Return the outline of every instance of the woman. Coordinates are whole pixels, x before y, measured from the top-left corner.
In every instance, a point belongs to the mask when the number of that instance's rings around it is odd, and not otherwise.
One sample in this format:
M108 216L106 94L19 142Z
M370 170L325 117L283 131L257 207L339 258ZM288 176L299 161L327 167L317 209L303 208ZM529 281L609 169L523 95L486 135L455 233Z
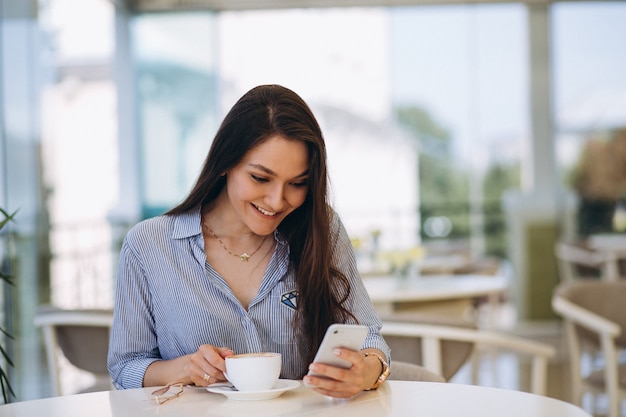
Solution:
M277 85L264 85L252 89L240 99L226 116L215 137L196 184L185 200L164 215L141 222L128 233L121 250L116 292L115 309L108 363L111 377L118 388L164 385L175 382L204 386L224 380L225 357L238 353L273 351L283 355L281 378L302 379L321 394L336 397L350 397L361 391L377 387L384 379L390 351L379 332L381 325L359 277L349 239L341 222L328 204L326 152L320 127L306 103L293 91ZM367 324L369 331L362 352L340 349L335 353L353 364L348 370L311 362L327 327L335 322ZM305 376L309 368L322 376Z

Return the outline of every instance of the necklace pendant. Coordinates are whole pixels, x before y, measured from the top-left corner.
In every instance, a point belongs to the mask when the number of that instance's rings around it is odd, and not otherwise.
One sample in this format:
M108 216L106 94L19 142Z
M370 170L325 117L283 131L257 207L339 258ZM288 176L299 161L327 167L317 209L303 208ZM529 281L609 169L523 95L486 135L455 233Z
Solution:
M242 262L247 262L249 260L250 256L249 254L248 256L248 254L244 252L244 253L240 255L240 258Z

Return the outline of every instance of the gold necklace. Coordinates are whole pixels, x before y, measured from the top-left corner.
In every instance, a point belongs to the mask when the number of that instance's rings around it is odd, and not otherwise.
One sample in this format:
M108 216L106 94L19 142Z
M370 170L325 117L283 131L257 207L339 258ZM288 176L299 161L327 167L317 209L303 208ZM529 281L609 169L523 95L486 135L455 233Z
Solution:
M203 226L211 233L214 238L216 238L219 243L224 250L231 255L239 258L243 262L248 262L249 258L253 256L261 247L265 241L267 237L267 235L264 236L261 242L257 248L253 252L249 254L245 252L240 255L235 254L228 249L220 238L216 235L214 231L207 226L207 225L203 223Z

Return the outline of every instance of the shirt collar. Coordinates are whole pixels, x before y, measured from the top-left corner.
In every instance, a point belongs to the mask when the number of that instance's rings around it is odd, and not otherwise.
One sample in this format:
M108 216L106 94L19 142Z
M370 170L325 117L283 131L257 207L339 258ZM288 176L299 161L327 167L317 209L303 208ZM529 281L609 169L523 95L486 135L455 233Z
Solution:
M202 234L201 227L201 220L200 207L197 208L175 216L173 220L174 225L172 233L172 239L183 239Z
M172 235L172 239L184 239L199 235L202 233L201 226L201 211L199 206L198 208L173 216L174 225ZM286 246L287 242L282 234L278 230L274 230L274 237L277 243L282 246Z

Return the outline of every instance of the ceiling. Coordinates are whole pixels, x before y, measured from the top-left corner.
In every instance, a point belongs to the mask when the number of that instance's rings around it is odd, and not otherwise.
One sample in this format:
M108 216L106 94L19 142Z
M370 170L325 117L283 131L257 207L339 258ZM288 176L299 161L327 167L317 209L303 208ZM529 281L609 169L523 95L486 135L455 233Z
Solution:
M423 5L450 4L493 3L501 3L514 2L513 0L110 0L115 3L122 5L132 11L137 12L164 11L205 10L225 11L230 10L248 10L294 8L333 7L369 7L392 6ZM536 3L548 3L552 0L517 0L515 2Z

